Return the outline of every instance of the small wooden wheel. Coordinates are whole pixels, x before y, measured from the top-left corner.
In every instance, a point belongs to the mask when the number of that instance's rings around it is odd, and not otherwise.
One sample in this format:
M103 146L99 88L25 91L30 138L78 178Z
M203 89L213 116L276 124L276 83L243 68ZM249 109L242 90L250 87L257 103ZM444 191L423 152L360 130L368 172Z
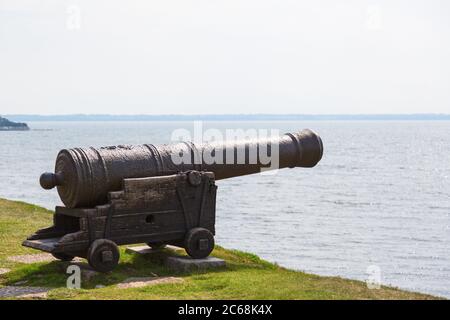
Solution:
M184 241L185 249L189 256L195 259L200 259L208 257L213 250L215 245L214 241L214 237L212 233L208 230L203 228L194 228L189 230L186 236Z
M105 239L98 239L93 242L88 251L87 258L89 264L94 270L105 273L113 270L118 264L120 256L119 250L117 245L112 241Z
M75 256L64 253L52 253L52 256L59 260L64 261L71 261L73 260Z

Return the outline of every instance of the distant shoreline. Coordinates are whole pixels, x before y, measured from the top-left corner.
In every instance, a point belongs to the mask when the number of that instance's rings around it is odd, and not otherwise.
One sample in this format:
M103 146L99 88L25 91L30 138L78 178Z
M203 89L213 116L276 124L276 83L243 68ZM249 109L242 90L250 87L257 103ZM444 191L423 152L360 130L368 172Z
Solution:
M376 121L401 121L416 120L423 121L450 120L450 114L335 114L324 115L302 114L228 114L182 115L109 115L105 114L91 115L83 114L61 115L11 115L4 115L12 121L20 121L24 122L37 121L197 121L291 121L365 121L369 120Z
M30 130L30 129L26 123L22 123L14 122L0 116L0 131L26 131Z
M28 126L26 127L0 127L0 131L28 131L30 130Z

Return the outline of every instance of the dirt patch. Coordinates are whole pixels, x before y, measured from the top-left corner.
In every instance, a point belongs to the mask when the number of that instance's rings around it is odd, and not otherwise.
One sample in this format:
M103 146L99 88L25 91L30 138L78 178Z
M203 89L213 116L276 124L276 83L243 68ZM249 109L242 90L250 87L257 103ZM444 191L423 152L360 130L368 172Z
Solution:
M0 287L0 298L3 297L7 297L30 298L46 298L47 294L50 289L49 288L37 287L31 287L11 286Z
M0 275L5 274L11 271L10 269L4 268L0 268Z
M137 288L154 285L160 284L175 283L180 283L184 281L182 278L172 277L149 277L145 278L130 278L118 284L117 287L122 289L131 288Z
M29 254L25 255L11 256L6 259L10 261L28 264L43 262L49 262L58 260L51 255L52 254L45 253L41 253L39 254Z
M60 261L58 259L54 258L51 254L47 253L40 253L38 254L32 254L13 256L8 257L7 260L14 262L29 264L44 262ZM76 262L81 260L80 258L76 258L72 261Z
M47 299L48 293L46 292L42 292L40 293L36 293L21 295L17 297L19 298L24 298L41 299Z

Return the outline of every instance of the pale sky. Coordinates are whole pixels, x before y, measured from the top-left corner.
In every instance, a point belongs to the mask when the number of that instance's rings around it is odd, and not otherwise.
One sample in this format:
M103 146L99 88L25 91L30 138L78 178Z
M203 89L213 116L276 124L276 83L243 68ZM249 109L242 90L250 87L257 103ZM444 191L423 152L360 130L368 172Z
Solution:
M62 114L83 113L138 114L299 113L315 114L360 113L450 113L450 1L442 0L305 0L141 0L71 0L0 0L0 114Z

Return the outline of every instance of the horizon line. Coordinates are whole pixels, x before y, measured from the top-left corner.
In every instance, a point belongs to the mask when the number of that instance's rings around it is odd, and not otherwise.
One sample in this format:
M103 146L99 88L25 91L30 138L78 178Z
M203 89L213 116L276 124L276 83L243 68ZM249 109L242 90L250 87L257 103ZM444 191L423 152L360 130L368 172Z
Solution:
M31 121L193 121L197 120L216 121L240 121L277 120L281 121L310 120L450 120L450 114L442 113L395 113L390 114L380 113L366 114L362 113L358 114L347 113L335 114L305 114L283 113L273 113L211 114L100 114L94 114L77 113L73 114L14 114L4 115L2 116L13 121L20 121L24 122Z
M289 115L306 116L339 116L343 115L362 116L377 116L381 115L386 116L409 115L450 115L450 113L436 112L409 112L407 113L191 113L193 114L185 113L162 113L158 114L142 113L132 113L128 114L124 113L117 114L111 113L54 113L47 114L35 113L20 113L0 114L0 116L6 117L9 116L231 116L240 115L249 116L268 115L285 116Z

